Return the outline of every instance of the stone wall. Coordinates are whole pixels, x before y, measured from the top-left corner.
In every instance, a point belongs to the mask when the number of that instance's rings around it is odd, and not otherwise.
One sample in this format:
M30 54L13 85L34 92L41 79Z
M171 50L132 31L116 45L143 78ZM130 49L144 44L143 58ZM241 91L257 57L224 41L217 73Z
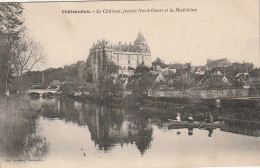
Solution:
M217 98L234 97L243 97L248 96L249 90L247 89L212 89L210 90L202 89L200 90L196 90L196 94L198 97L205 98Z
M197 90L190 89L186 90L149 90L148 92L148 96L153 97L180 97L199 98L216 98L235 97L243 97L248 96L248 89L210 89L212 90L201 89Z

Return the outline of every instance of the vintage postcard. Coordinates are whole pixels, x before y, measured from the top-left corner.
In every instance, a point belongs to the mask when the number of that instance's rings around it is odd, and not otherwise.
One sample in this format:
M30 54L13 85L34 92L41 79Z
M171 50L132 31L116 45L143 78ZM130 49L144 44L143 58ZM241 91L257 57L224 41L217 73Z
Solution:
M60 1L0 2L0 168L128 168L214 167L225 167L260 166L260 66L259 43L259 0L186 0L158 1Z

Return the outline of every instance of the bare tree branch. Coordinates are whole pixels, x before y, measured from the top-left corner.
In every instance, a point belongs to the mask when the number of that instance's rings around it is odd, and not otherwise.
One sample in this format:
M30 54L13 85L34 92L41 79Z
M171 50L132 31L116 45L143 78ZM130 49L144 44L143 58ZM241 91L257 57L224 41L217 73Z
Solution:
M13 56L11 64L14 66L14 70L16 74L20 79L20 84L21 86L20 91L22 91L23 79L24 72L25 73L29 72L34 68L35 68L40 61L44 60L44 55L43 57L41 49L38 43L24 34L14 45L14 56Z

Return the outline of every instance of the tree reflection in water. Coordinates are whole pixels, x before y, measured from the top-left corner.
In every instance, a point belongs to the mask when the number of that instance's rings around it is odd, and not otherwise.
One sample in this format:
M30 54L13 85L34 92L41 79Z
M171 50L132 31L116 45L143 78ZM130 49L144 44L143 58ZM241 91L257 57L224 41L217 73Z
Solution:
M153 129L150 127L144 127L142 125L140 130L138 130L138 134L136 136L135 142L137 147L141 153L143 155L145 152L150 146L150 144L153 139L152 140Z
M95 143L96 147L100 150L108 151L114 146L121 145L123 148L125 144L135 144L139 151L143 155L147 149L151 146L151 141L153 141L153 131L152 124L156 124L158 128L163 130L168 131L167 121L160 118L167 118L167 116L163 116L163 114L158 115L148 114L133 111L129 111L129 109L117 108L94 104L95 103L81 103L74 101L69 101L63 102L56 99L56 103L45 105L42 106L42 113L43 117L64 119L66 123L67 122L71 122L76 123L80 126L87 126L91 135L91 140ZM235 128L234 126L229 127L226 124L225 127L220 129L222 131L229 131ZM213 130L205 130L209 131L208 136L212 138ZM189 130L187 135L192 136L193 134L193 130ZM182 133L178 130L177 134L178 136ZM259 133L259 129L255 130ZM240 131L242 130L238 128Z
M81 103L70 101L68 102L56 102L60 104L58 106L54 104L53 106L47 105L42 105L42 114L44 117L65 119L66 122L73 122L79 125L83 125L87 126L91 134L91 138L93 142L97 145L99 150L109 151L113 146L120 144L123 148L124 144L133 144L134 142L142 155L150 146L152 140L153 130L151 125L149 122L148 117L142 114L133 112L129 112L123 109L104 106L95 104ZM56 108L59 107L59 109Z

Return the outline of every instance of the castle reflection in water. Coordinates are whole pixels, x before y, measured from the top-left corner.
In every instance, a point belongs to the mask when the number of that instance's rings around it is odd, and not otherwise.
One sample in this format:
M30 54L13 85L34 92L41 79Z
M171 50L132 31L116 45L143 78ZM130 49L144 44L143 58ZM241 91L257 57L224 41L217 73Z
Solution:
M71 122L76 123L81 126L87 126L91 134L91 138L94 143L99 150L110 150L113 146L118 145L124 146L129 144L136 145L142 156L150 146L153 139L153 125L157 125L159 129L163 129L168 130L167 124L167 120L163 120L169 116L146 114L134 111L130 111L125 109L119 108L114 108L91 103L82 103L75 101L68 101L64 102L54 99L42 104L42 116L51 119L57 118L60 119L65 120L65 122ZM258 137L260 136L260 129L254 126L239 124L239 125L228 123L224 127L219 130L226 132L229 132L237 134L241 134Z

